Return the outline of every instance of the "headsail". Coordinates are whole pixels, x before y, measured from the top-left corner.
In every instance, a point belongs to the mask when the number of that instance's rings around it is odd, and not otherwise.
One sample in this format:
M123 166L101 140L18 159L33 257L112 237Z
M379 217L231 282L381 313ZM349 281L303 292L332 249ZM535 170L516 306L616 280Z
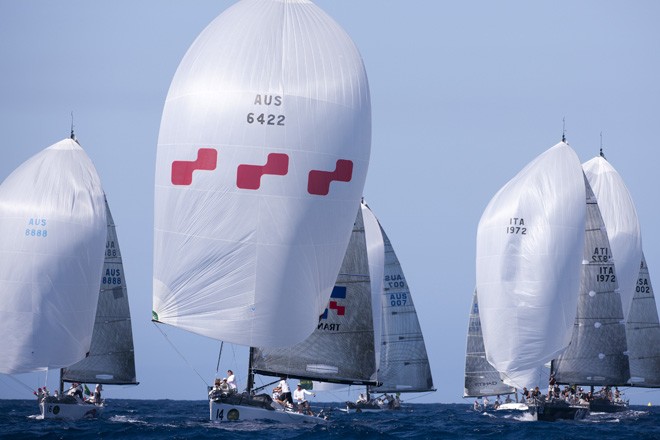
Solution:
M107 223L107 235L103 268L97 309L89 356L73 365L63 369L61 377L62 381L71 382L81 382L111 384L137 384L136 377L133 338L125 274L116 229L108 203L106 198L105 204Z
M624 385L630 374L628 359L624 319L618 285L618 267L612 257L612 252L599 206L589 183L585 175L584 180L586 192L586 223L581 283L578 297L577 314L570 345L552 364L557 383L592 385Z
M494 369L486 359L480 318L477 292L475 290L470 311L466 351L465 378L464 397L472 397L489 396L505 394L510 394L516 392L515 388L505 384L502 380L498 371Z
M542 366L562 352L569 342L575 318L584 240L585 208L584 178L578 157L568 145L561 142L537 157L501 189L492 199L483 214L478 227L477 240L476 275L482 328L487 359L501 374L505 383L517 387L537 385Z
M609 162L600 155L583 164L583 169L596 197L608 235L616 268L624 316L627 317L635 290L642 253L642 243L640 227L635 207L630 194L622 178Z
M380 223L378 228L384 242L385 256L385 266L381 305L382 305L382 329L380 341L380 361L377 378L380 385L369 388L375 392L422 392L434 390L431 371L423 336L409 287L404 275L402 268L391 243Z
M196 333L242 345L261 346L288 346L301 341L313 331L333 289L350 236L355 210L361 197L369 159L371 130L369 85L361 58L349 36L330 18L308 0L244 0L224 12L205 29L185 55L172 82L164 107L158 144L155 191L154 284L153 319Z
M71 139L65 139L43 150L18 167L0 186L0 335L0 373L20 373L70 365L85 357L90 347L103 261L103 250L107 232L104 197L99 177L92 163L78 143Z
M375 360L371 299L371 287L362 210L360 209L356 217L352 234L337 281L326 309L317 320L317 329L304 341L291 347L281 348L262 347L252 350L252 367L255 373L276 376L283 375L329 382L355 384L375 384L376 365ZM299 317L295 315L289 315L293 318L282 324L285 326Z

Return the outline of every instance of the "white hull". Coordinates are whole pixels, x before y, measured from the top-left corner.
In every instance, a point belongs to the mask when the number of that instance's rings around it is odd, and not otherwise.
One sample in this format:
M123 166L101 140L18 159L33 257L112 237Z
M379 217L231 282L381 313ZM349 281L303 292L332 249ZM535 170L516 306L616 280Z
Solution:
M325 418L318 416L312 416L296 412L292 410L276 409L269 409L257 406L232 404L218 401L210 401L210 420L214 422L227 422L243 420L266 420L284 423L328 423Z
M39 405L42 419L66 419L77 420L85 418L91 418L98 417L103 411L105 405L97 405L86 403L69 403L47 402L41 402Z
M498 411L526 411L530 408L524 403L520 403L512 402L510 403L504 403L499 406L495 409Z

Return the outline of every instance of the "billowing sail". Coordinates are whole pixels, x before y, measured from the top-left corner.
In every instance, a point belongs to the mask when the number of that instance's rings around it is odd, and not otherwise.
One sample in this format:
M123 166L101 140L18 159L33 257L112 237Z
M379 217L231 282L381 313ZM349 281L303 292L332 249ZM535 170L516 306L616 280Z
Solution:
M515 393L515 388L505 384L502 380L498 371L494 369L486 359L480 320L477 292L475 290L470 311L466 351L465 378L464 397L471 397L490 396Z
M536 386L543 365L560 354L569 343L576 313L584 239L585 211L585 195L584 178L578 157L568 145L562 142L549 149L530 163L495 195L485 210L479 223L477 237L476 275L484 346L489 363L500 372L505 383L514 387Z
M380 361L378 373L379 386L369 387L372 392L421 392L434 390L431 371L423 336L411 294L401 266L390 241L384 230L379 224L379 230L384 241L385 261L384 280L382 294L382 329L380 341Z
M643 254L636 288L626 325L631 378L630 383L637 386L652 388L660 387L660 327L657 308L647 264Z
M362 60L352 41L334 21L308 0L243 0L224 12L201 33L180 63L165 102L158 143L155 188L155 215L153 319L213 338L250 346L289 346L306 338L318 324L318 316L328 303L349 240L366 175L370 151L371 124L369 87Z
M612 252L597 200L585 175L586 201L586 226L581 283L578 297L577 314L570 345L553 363L553 372L558 383L592 385L624 385L630 375L627 351L625 325L617 280L618 276L618 266L615 268Z
M598 156L583 164L584 171L596 197L608 235L616 269L623 309L624 317L627 317L637 282L642 252L642 244L640 227L635 207L630 194L621 177L604 157Z
M0 336L0 373L20 373L70 365L85 357L90 347L103 261L103 251L107 230L103 191L99 177L92 163L78 143L71 139L65 139L45 149L22 164L0 185Z
M68 382L81 382L111 384L137 384L136 379L133 339L129 306L125 276L116 228L106 199L105 203L107 223L107 235L98 303L89 356L73 365L62 370L61 380Z
M329 302L320 317L317 315L317 328L305 341L291 347L281 348L264 347L252 349L252 367L255 373L269 375L283 375L337 383L362 384L375 383L373 378L376 371L369 268L362 211L360 208L356 217L350 241ZM289 314L290 318L283 325L287 325L299 317Z

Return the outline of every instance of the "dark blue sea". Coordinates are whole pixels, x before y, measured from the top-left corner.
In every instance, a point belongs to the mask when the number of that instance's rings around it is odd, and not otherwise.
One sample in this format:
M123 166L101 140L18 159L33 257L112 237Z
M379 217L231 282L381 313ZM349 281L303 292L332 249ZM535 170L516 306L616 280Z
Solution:
M339 439L474 439L478 438L507 439L632 439L641 440L660 439L660 407L633 406L628 412L613 414L593 414L583 421L539 422L473 411L469 404L404 404L402 410L377 413L347 414L336 411L332 412L330 422L327 426L305 425L290 425L260 422L241 422L219 425L208 421L208 403L203 401L143 400L112 400L101 418L81 421L36 420L37 408L35 401L13 400L0 400L0 439L192 439L224 438L229 439ZM327 412L338 405L321 404Z

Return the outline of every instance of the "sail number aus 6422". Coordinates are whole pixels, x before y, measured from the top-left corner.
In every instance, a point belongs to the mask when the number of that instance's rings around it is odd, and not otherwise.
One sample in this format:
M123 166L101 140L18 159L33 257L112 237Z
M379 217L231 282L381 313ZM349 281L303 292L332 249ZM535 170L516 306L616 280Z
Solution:
M264 114L264 113L259 114L253 113L247 113L247 123L249 124L258 123L262 125L281 126L285 126L285 115Z

